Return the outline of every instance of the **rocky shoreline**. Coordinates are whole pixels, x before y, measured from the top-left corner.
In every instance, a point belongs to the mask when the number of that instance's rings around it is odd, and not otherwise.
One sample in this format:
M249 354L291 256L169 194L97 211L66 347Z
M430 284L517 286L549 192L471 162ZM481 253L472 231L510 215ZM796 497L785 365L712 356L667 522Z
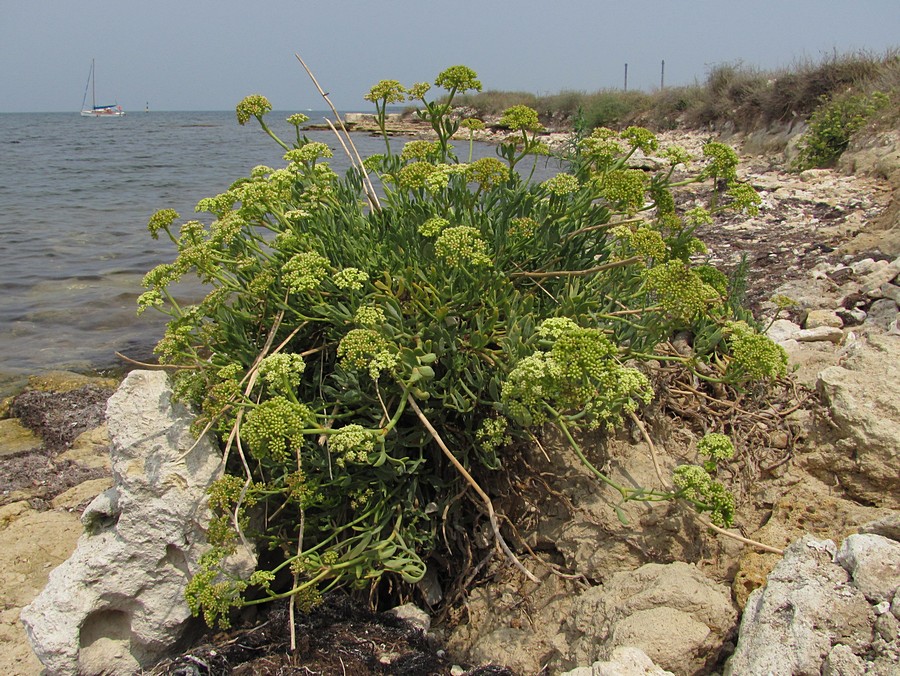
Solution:
M741 172L760 192L764 201L759 217L738 216L699 233L718 266L734 267L745 254L750 265L748 299L758 315L771 321L770 336L785 347L794 366L794 386L807 393L793 411L775 399L756 408L742 400L748 433L758 440L759 454L733 470L740 493L736 533L784 550L784 555L759 551L707 530L670 507L634 509L627 526L620 523L576 458L554 455L546 492L536 491L533 505L502 505L515 520L526 543L542 557L527 560L542 582L531 584L497 560L488 565L484 582L470 589L465 605L428 630L430 639L414 648L430 658L427 670L402 672L385 650L371 656L385 673L452 673L453 663L505 665L507 673L630 674L794 673L895 674L900 662L900 407L895 388L900 379L900 331L897 327L900 274L900 160L896 133L861 141L847 153L838 169L786 173L784 153L755 155L753 138L723 138L743 148ZM42 668L27 641L18 616L46 585L50 571L69 558L83 532L83 509L112 484L108 435L99 403L118 383L72 378L31 386L31 392L52 391L18 398L0 422L0 458L5 483L0 488L0 561L8 573L1 584L0 637L8 648L0 658L0 672L37 675ZM598 458L616 475L652 484L655 479L648 446L637 430L597 443ZM691 456L697 422L685 416L660 415L651 433L664 468ZM660 136L695 151L706 135L672 131ZM537 451L528 461L540 469L546 462ZM792 300L782 307L770 300L779 294ZM209 659L215 645L194 657Z

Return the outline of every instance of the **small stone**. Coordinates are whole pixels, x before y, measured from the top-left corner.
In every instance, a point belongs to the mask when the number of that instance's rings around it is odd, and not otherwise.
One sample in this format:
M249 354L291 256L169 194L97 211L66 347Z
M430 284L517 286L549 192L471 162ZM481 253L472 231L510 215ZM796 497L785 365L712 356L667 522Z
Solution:
M842 644L838 644L831 651L825 661L822 668L822 676L851 676L865 673L865 664L861 658L854 654L852 650L849 646Z
M871 272L875 269L875 260L871 258L866 258L849 265L854 275L865 275Z
M900 305L900 287L892 283L886 283L880 287L881 297L893 300L896 304Z
M826 273L827 277L837 284L842 284L848 280L853 274L852 268L848 266L840 266Z
M793 322L785 319L776 319L766 331L766 335L772 340L777 343L781 343L786 340L794 339L797 333L801 332L801 327Z
M892 282L900 272L900 263L896 262L889 263L882 261L878 261L884 265L880 265L860 280L860 291L867 294L872 291L878 289L883 285Z
M388 613L405 622L414 628L419 629L425 634L429 631L431 624L431 618L425 611L410 603L407 603L389 610Z
M812 310L807 315L804 325L804 329L813 329L821 327L826 327L843 328L843 321L835 312L828 310Z
M890 611L890 602L886 601L882 601L875 605L873 609L876 615L879 616L886 613Z
M885 330L889 330L891 323L897 320L898 304L891 299L883 298L872 303L868 310L866 324L872 326Z
M851 576L854 584L872 604L892 599L900 583L900 543L878 535L870 534L854 534L845 539L834 559L836 563L843 567Z
M890 613L886 613L879 616L875 622L875 631L882 639L888 643L896 641L900 632L900 622Z
M863 323L867 317L867 313L860 308L854 308L848 309L842 308L836 311L836 314L841 318L844 323L844 326L857 326Z
M801 330L793 337L800 342L812 342L827 341L837 344L841 342L843 338L843 332L840 328L825 326Z

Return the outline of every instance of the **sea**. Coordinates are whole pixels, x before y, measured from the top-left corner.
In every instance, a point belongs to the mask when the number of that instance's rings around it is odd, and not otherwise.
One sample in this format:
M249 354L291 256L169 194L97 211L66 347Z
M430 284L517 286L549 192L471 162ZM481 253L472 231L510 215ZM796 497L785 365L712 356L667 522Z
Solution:
M84 118L78 113L0 113L0 397L16 391L31 376L54 370L98 373L119 372L128 366L116 353L141 361L153 361L152 349L163 333L166 316L152 310L136 316L136 299L143 291L140 280L148 270L175 257L174 246L167 241L151 239L146 226L151 215L161 208L173 208L186 220L197 217L193 210L200 199L218 194L257 165L284 166L283 150L252 121L240 127L233 111L193 112L134 112L118 118ZM332 131L307 130L308 138L327 143L334 149L333 168L342 174L350 165ZM382 137L358 132L353 139L363 157L384 150ZM290 144L295 130L284 120L289 113L270 113L265 119L276 134ZM473 158L495 155L493 146L475 143ZM313 122L324 122L325 111L304 111ZM468 142L457 142L457 155L468 156ZM549 166L540 165L536 177L556 172ZM202 298L202 288L182 290Z

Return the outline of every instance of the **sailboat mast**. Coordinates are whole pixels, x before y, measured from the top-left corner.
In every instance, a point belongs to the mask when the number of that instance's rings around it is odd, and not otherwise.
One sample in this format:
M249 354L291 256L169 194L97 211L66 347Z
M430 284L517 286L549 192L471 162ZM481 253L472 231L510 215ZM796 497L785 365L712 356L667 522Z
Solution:
M95 75L95 61L96 60L92 59L91 73L92 89L92 111L96 107L95 88L95 84L96 80Z

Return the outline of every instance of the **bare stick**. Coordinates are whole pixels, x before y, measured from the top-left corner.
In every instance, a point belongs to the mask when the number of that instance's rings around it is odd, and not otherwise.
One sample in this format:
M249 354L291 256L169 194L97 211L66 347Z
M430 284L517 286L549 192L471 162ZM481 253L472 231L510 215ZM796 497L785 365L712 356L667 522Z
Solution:
M136 360L116 351L114 353L117 357L126 362L135 365L150 369L190 370L195 370L197 366L164 364L155 364L143 362Z
M667 483L663 477L658 461L655 446L646 429L643 423L632 410L629 415L636 424L641 432L644 439L648 445L655 472L664 490L669 490Z
M370 179L364 167L363 162L341 117L326 93L319 84L311 70L299 55L295 54L296 59L297 58L317 89L332 111L343 132L346 136L347 140L355 155L358 166L362 172L367 188L366 192L371 204L374 209L380 210L380 204ZM333 130L333 125L329 124Z
M697 520L703 525L720 534L745 544L747 544L762 550L780 555L784 555L784 550L774 547L765 544L733 533L715 525L708 521L692 510L691 510Z
M621 260L609 262L595 267L583 270L572 270L537 272L520 272L510 273L510 277L524 277L533 279L537 279L555 277L566 277L585 276L610 269L626 266L641 260L637 255L629 258Z
M446 456L466 481L480 497L485 504L496 542L512 563L530 580L534 582L539 582L538 578L528 571L509 548L500 532L497 518L491 500L466 469L453 454L428 419L424 415L412 396L408 395L407 400L413 410Z

